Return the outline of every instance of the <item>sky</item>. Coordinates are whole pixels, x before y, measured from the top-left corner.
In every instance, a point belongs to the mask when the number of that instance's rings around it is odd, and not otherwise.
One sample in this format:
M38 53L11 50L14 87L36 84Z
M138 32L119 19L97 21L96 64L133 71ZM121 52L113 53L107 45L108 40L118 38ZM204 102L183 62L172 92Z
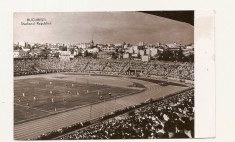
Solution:
M102 43L125 43L137 44L141 41L146 43L155 44L158 42L166 44L172 43L176 42L184 45L194 43L194 27L190 24L169 19L144 13L138 12L76 12L72 13L68 12L62 13L14 13L14 33L13 38L14 44L18 42L23 41L31 43L63 43L70 44L87 43L93 40L95 44ZM46 21L51 23L51 25L21 25L21 22L27 22L27 18L46 18Z

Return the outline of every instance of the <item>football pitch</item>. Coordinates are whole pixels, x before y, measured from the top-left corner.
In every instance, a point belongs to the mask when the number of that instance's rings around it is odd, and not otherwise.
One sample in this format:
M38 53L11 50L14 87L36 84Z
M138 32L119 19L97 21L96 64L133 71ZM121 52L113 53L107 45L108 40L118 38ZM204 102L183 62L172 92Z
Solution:
M102 79L98 78L90 79L83 76L81 79L78 79L73 76L65 76L54 78L47 78L38 76L34 78L29 78L14 80L14 122L18 122L56 113L77 107L107 100L114 99L119 96L126 95L134 94L140 92L144 90L143 86L139 84L134 86L131 86L132 83L130 82L124 85L121 80L116 80L123 85L119 85L115 84L115 80L104 79L104 76Z

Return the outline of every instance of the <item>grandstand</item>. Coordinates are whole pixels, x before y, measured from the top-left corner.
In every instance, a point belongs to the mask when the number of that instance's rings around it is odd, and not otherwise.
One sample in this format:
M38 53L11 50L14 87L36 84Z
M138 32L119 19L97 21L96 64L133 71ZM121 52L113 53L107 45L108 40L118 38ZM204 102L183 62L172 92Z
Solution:
M190 88L190 89L169 95L164 98L150 100L140 104L133 105L129 107L119 110L97 119L92 121L87 121L75 124L52 131L36 137L33 139L41 139L39 140L48 139L73 140L80 139L141 139L170 138L194 138L194 90Z
M18 60L14 61L14 75L16 76L20 75L39 74L43 73L64 72L82 72L106 74L125 74L134 75L138 74L149 75L153 75L173 78L178 79L190 80L193 81L194 79L194 67L192 63L184 63L166 62L162 62L156 61L148 63L145 63L133 60L129 60L125 61L121 60L113 60L115 61L109 60L81 59L76 59L69 61L61 61L58 59L38 59L36 60L23 60L25 61Z
M187 84L187 82L193 83L194 79L194 68L193 63L169 62L162 62L158 61L144 62L132 60L115 60L79 58L68 61L62 61L58 59L50 59L14 60L14 74L15 78L14 83L14 136L16 140L35 139L98 139L161 138L190 138L194 137L194 127L193 123L194 115L194 91L191 84Z
M194 116L193 112L194 102L193 98L194 94L193 90L189 90L164 99L158 101L154 103L150 103L146 106L140 108L128 113L128 115L120 116L92 125L88 127L63 136L58 138L62 140L79 139L141 139L170 138L194 138Z

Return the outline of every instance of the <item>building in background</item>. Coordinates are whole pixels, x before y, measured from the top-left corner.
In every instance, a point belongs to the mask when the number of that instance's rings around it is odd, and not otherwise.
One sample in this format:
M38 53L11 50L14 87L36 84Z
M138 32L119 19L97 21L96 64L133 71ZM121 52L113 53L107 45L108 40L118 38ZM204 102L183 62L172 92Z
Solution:
M71 56L71 52L69 51L60 51L60 53L59 57L61 61L70 61Z
M102 59L111 59L113 54L113 52L107 52L101 51L103 52L98 52L97 58Z
M28 58L29 56L28 52L20 50L17 50L13 52L13 57L16 58Z
M129 53L125 53L124 55L123 53L123 59L129 59L130 57Z
M150 57L147 55L143 55L142 57L141 55L141 60L144 62L149 62L150 61Z

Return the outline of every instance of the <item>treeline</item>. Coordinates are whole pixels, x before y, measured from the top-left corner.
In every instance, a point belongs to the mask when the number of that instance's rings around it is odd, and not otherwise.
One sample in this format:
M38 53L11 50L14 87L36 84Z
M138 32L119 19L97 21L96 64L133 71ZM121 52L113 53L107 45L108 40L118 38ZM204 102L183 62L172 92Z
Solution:
M194 54L190 54L189 56L185 56L183 53L183 51L180 47L180 49L176 51L172 51L168 49L164 49L163 52L162 52L157 55L157 60L164 61L172 61L187 62L194 62Z

